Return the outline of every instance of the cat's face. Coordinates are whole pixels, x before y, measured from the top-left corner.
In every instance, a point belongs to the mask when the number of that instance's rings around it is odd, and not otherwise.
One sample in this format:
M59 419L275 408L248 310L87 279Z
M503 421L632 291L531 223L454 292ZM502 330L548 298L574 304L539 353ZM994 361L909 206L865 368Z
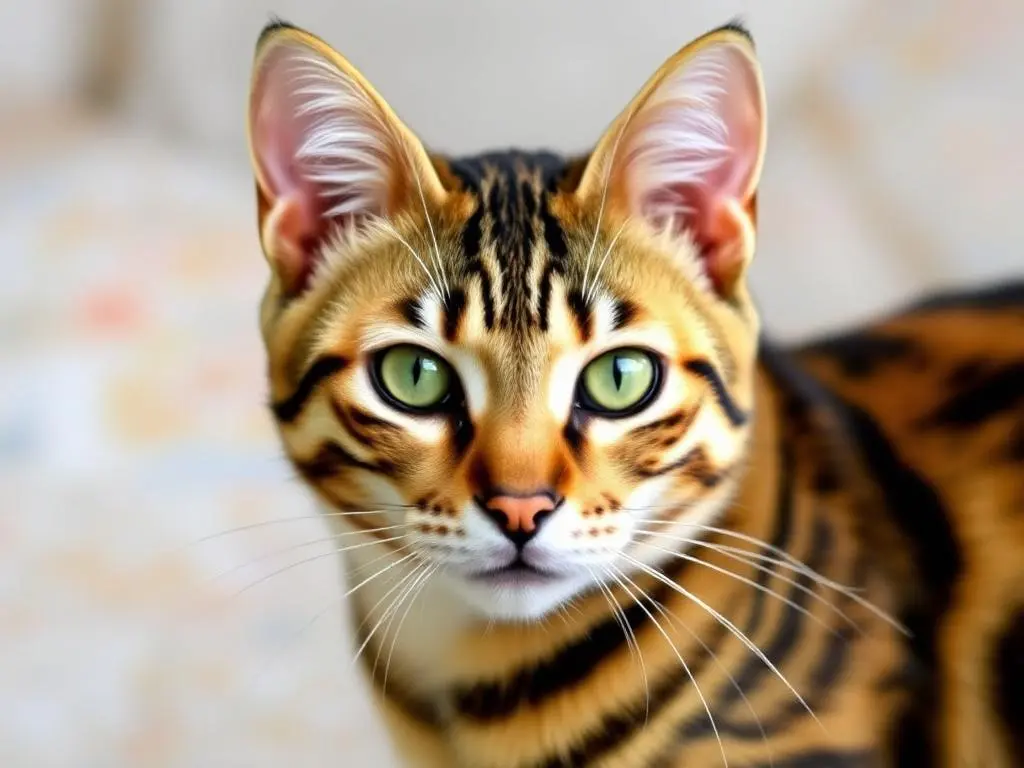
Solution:
M588 159L566 164L547 155L510 154L454 163L431 157L359 74L321 41L292 28L274 28L261 38L254 75L250 124L263 246L274 273L261 310L275 411L288 456L340 520L377 538L393 558L440 565L436 575L464 600L492 618L525 619L543 616L584 590L663 559L666 536L693 538L722 510L743 463L758 325L741 278L753 248L754 195L764 144L764 105L758 71L746 36L728 28L701 39L668 61L610 128Z

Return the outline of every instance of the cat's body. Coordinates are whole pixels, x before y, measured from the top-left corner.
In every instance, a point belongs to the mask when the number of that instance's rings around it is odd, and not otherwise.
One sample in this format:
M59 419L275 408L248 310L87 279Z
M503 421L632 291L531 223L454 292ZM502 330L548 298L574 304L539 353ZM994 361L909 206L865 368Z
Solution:
M346 544L345 565L361 658L405 764L427 768L660 768L713 765L842 768L899 765L1007 767L1024 763L1024 332L1024 287L934 301L855 334L788 351L764 342L741 276L752 251L756 181L763 144L763 103L743 32L731 27L710 34L668 62L588 157L566 162L550 154L502 153L455 161L428 156L349 64L304 32L275 26L260 43L252 120L263 242L275 274L262 309L275 410L289 456L327 506L327 518Z

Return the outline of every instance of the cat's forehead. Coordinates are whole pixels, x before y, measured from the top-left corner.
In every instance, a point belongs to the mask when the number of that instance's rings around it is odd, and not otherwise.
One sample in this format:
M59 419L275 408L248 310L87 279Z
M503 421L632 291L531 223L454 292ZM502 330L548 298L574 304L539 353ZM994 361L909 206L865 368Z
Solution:
M576 186L583 165L582 160L564 158L550 153L510 151L442 161L459 189L473 199L472 212L461 225L460 246L453 255L455 277L461 282L481 282L488 326L509 329L539 328L546 331L553 280L562 279L569 273L570 234L552 210L552 199Z

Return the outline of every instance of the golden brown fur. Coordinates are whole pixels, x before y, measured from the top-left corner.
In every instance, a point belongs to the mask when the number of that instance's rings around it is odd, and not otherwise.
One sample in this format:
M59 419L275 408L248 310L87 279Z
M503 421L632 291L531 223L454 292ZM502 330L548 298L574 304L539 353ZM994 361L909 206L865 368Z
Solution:
M273 405L288 456L324 503L331 528L357 537L344 558L361 656L404 763L425 768L785 766L1014 765L1021 763L1024 626L1024 290L946 299L844 337L785 352L765 341L742 276L754 249L756 185L764 144L763 94L748 37L734 26L716 30L672 57L611 125L589 157L571 161L540 153L498 153L459 161L430 156L356 70L321 41L287 26L274 26L257 49L251 118L262 243L273 273L261 312ZM646 408L609 417L579 404L578 371L607 348L653 348L662 367ZM373 362L388 345L413 343L444 357L462 382L450 407L423 414L390 405ZM516 564L536 544L541 586L479 587L480 563L507 543L488 498L551 497L542 532L516 544ZM664 177L637 166L680 105L699 112L713 102L730 141L729 174L705 171L707 115L687 113L668 145L698 177L643 195ZM353 164L337 166L329 118L356 143ZM275 68L283 61L314 85L282 95ZM282 118L297 94L311 100Z

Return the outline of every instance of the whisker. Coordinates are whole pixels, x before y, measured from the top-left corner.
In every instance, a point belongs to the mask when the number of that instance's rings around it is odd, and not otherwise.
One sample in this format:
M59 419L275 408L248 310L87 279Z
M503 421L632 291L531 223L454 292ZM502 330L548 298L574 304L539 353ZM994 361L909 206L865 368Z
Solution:
M604 176L602 194L597 220L591 244L586 258L582 289L585 296L588 291L588 281L591 262L603 219L603 214L606 206L608 190L615 159L620 142L634 114L635 108L634 106L626 116L617 134L611 150Z
M644 533L711 549L744 560L753 567L762 571L762 567L750 561L754 559L775 564L801 574L805 575L824 587L831 589L846 597L894 628L906 636L911 636L910 632L903 624L867 599L861 596L861 590L828 578L795 558L788 556L783 560L770 557L738 548L660 532L637 528ZM776 573L776 577L799 588L806 589L784 575ZM728 534L726 529L713 529L715 533ZM845 619L851 621L841 610L840 614ZM853 625L859 630L859 626L854 621Z
M381 509L367 510L333 511L279 518L247 524L203 536L183 545L183 549L195 546L232 534L274 525L305 520L317 520L327 517L344 517L348 516L378 514L382 513Z
M696 595L670 579L656 569L650 567L630 555L621 552L620 556L626 560L699 606L721 623L739 640L766 665L794 696L801 705L815 721L824 728L817 716L808 704L776 666L753 641L748 638L735 624Z
M708 702L700 688L693 673L675 644L662 626L646 607L641 600L634 595L625 582L629 582L640 592L646 596L642 589L619 569L612 565L613 570L606 571L647 616L658 631L663 637L679 661L692 684L704 708L717 741L721 753L724 767L728 768L728 762L723 743Z
M296 567L328 557L374 545L381 545L402 539L404 534L397 536L379 540L374 540L336 549L306 558L279 569L247 585L230 597L234 599L242 594L272 578Z
M765 585L760 584L753 580L692 555L678 552L646 542L637 542L637 546L645 546L676 558L703 566L741 582L779 600L821 626L833 634L839 634L836 630L810 611L789 598ZM794 580L788 580L791 584L836 612L853 626L858 626L843 611L829 602L822 596L805 586L798 583ZM781 579L785 577L768 568L748 563L749 565Z
M384 594L366 614L356 631L357 635L370 620L373 614L387 598L397 590L402 589L410 579L414 579L416 575L423 572L430 566L427 562L417 564L406 574L387 590ZM383 622L387 619L397 596L388 605L370 631L365 637L353 656L352 663L354 665L368 646Z
M284 643L284 649L290 648L304 635L324 616L333 608L342 603L347 599L348 595L344 595L340 597L334 596L318 610L314 614L310 619L303 623ZM266 673L270 666L273 660L270 660L261 672L260 676ZM393 588L386 594L389 594L395 589ZM380 601L376 604L379 605Z
M209 578L209 583L218 581L238 571L299 549L337 540L345 537L363 534L371 534L411 526L407 523L403 523L368 529L361 529L336 533L329 536L307 541L286 547L277 549L225 570Z
M418 574L399 594L390 604L383 617L387 621L386 625L383 629L383 638L385 642L388 634L402 606L415 589L424 575L431 567L429 563L422 563L418 569ZM379 663L382 646L378 646L376 651L372 673L375 677Z
M594 275L593 283L591 283L589 292L585 295L585 300L588 304L593 300L593 296L596 291L596 286L608 258L617 241L631 219L627 218L620 227L610 242L598 267Z
M774 760L770 743L761 721L749 699L731 672L721 661L707 643L672 611L667 609L662 603L647 595L647 598L673 626L677 626L690 635L693 640L699 644L710 657L712 661L728 679L734 689L741 698L756 724L760 733L769 758L769 768L774 768Z
M415 602L422 593L425 588L427 583L439 567L436 563L422 578L417 580L418 584L413 587L415 591L410 600L403 614L393 635L388 655L386 660L383 684L383 690L386 693L390 667L398 638L401 632L403 626Z
M645 691L645 723L649 717L650 709L650 690L648 677L640 646L633 629L629 624L624 611L615 599L609 587L597 577L592 568L586 566L592 578L599 588L612 611L612 615L623 632L631 657L638 661Z
M439 303L443 303L443 292L433 273L428 268L422 259L412 247L390 223L383 219L376 221L376 225L395 238L406 248L421 267L430 281L432 288Z

